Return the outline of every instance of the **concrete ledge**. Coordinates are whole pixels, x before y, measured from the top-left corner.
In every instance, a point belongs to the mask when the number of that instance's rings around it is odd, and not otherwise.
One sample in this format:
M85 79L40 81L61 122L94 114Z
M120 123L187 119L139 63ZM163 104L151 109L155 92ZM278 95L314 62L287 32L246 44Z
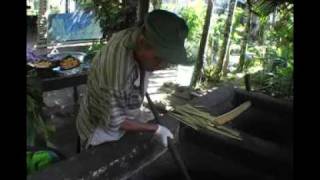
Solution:
M95 147L86 151L81 152L81 153L65 161L60 162L51 166L44 170L28 176L27 180L57 180L62 179L66 180L81 179L85 180L90 179L127 179L154 161L165 153L168 150L152 139L152 133L128 133L120 140L116 142L106 143ZM176 134L178 133L179 122L167 116L163 116L161 119L170 130Z

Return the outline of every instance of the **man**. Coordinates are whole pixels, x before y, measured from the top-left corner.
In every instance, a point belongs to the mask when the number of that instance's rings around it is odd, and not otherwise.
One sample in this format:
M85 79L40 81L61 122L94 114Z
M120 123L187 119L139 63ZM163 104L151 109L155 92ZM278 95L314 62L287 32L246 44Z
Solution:
M165 68L169 64L183 64L186 60L186 52L184 46L184 41L188 32L188 28L184 20L174 14L164 10L155 10L146 16L142 27L134 27L120 31L112 36L107 45L103 47L92 60L91 68L88 75L87 86L87 90L81 102L76 124L82 145L86 147L98 145L105 142L118 140L128 131L146 131L153 132L156 138L165 146L167 146L167 137L173 138L172 133L165 127L158 124L146 123L154 117L146 117L144 113L140 111L145 91L145 74L152 71Z

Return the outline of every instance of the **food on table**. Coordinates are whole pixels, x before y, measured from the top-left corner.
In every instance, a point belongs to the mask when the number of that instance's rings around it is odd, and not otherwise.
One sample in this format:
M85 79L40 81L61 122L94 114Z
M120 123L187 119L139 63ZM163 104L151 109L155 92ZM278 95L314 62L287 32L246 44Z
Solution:
M38 61L34 63L33 64L34 67L39 68L50 68L52 66L52 62L51 62L48 60L41 60L39 61Z
M64 69L71 69L80 65L80 61L77 59L71 56L69 56L61 60L60 65L61 68Z

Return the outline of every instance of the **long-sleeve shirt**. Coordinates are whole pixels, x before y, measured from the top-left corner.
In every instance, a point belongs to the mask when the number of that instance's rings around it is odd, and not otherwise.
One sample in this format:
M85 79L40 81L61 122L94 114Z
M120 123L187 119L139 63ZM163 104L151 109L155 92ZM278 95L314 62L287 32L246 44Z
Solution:
M142 105L144 91L143 81L145 80L140 81L141 71L138 64L133 58L133 49L136 39L140 31L138 27L133 27L119 32L113 35L109 41L96 55L93 59L88 76L87 85L87 90L80 104L80 107L76 122L77 130L83 145L96 145L108 141L118 140L123 136L124 131L120 130L120 125L124 120L128 118L128 110L137 109Z

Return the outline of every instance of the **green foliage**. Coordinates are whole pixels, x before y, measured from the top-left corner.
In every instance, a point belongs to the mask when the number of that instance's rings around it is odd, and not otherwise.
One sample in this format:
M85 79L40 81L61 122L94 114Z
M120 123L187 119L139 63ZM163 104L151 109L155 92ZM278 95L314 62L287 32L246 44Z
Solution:
M94 53L98 52L104 45L104 43L99 41L100 42L93 42L91 46L89 48L87 52L86 51L87 54Z
M205 80L209 82L215 81L214 80L214 74L216 67L216 65L209 65L205 67L204 68L204 72Z
M224 28L227 16L226 14L221 14L219 15L213 15L213 21L212 26L211 24L212 29L209 33L207 59L208 64L211 64L212 59L216 59L223 41L224 37ZM245 11L242 8L238 7L235 9L233 23L231 33L231 41L232 45L240 45L244 30L244 15ZM237 47L235 46L231 46L231 50L229 51L234 52L234 50L232 47Z
M49 8L49 14L59 14L60 12L60 10L58 6L54 6L51 8Z
M198 52L199 42L195 41L186 41L185 46L187 54L187 64L194 64L196 61L198 54Z
M44 141L46 145L50 145L50 140L49 142L50 135L54 132L54 128L44 121L44 120L41 113L43 105L44 105L42 97L42 93L40 89L40 87L37 80L35 79L37 75L35 72L32 71L28 72L27 81L27 135L27 144L31 146L38 145L43 145L41 144L36 144L40 142L36 140L44 140Z
M245 28L245 21L246 23L245 16L245 12L243 8L237 7L235 10L233 26L232 32L233 34L232 38L231 36L232 43L240 45L242 38L244 34L243 35Z
M223 80L225 81L235 83L234 78L239 79L240 74L247 73L251 74L251 83L254 88L267 94L279 97L291 97L293 94L293 52L293 19L292 6L282 6L278 8L275 24L272 24L270 16L263 16L259 17L257 34L256 38L249 38L247 46L246 55L243 72L235 74L231 74ZM244 14L244 9L237 7L235 12L232 36L231 37L231 47L230 56L239 56L239 49L244 33L244 27L246 20ZM214 21L209 40L209 52L212 48L211 56L215 56L221 44L223 37L223 28L225 21L225 15L214 15ZM212 81L211 74L210 74L212 67L205 67L205 77L208 82ZM253 37L254 33L250 32L250 36Z
M187 51L188 59L188 63L192 64L196 61L198 53L198 50L202 33L202 30L204 22L205 12L206 8L203 3L199 3L194 6L190 6L184 7L180 10L178 14L185 20L188 26L189 30L189 31L185 46Z
M199 41L201 37L203 24L204 24L204 19L203 21L204 15L202 14L201 16L201 14L199 15L195 9L191 7L185 7L183 8L182 8L179 14L181 15L181 16L186 22L189 29L188 37L187 38L188 41Z
M94 4L92 0L87 0L89 1L85 0L76 0L79 8L85 10L85 11L88 10L92 10L94 6Z
M209 65L212 59L216 59L218 55L219 49L223 41L223 35L226 18L227 18L225 14L223 14L219 16L213 16L214 20L211 26L211 31L209 31L208 42L208 48L206 48L210 51L207 54L207 62L210 62L208 63Z
M266 16L275 10L276 8L279 3L278 1L274 0L267 0L269 1L263 0L252 1L254 2L251 1L253 0L249 1L253 4L252 5L251 9L255 12L260 16Z
M266 73L267 72L260 71L254 74L252 74L251 81L254 86L258 89L267 94L277 97L291 97L293 94L293 66L291 65L286 66L288 67L282 68L277 68L274 72L270 72Z
M96 19L99 20L101 29L102 29L103 34L103 38L108 37L113 33L131 26L135 24L136 16L136 11L137 1L128 1L110 0L94 0L90 1L82 0L77 0L82 3L82 8L86 10L92 10L94 11L96 15Z
M27 151L26 154L27 176L28 175L29 175L42 170L46 168L59 160L59 159L55 153L51 151L40 150L35 152L31 151Z
M104 43L100 41L96 42L93 42L91 46L90 46L86 52L86 55L84 59L85 62L90 62L95 55L104 45Z
M259 62L259 67L262 64L263 71L254 71L251 77L252 85L264 92L264 93L278 97L291 97L293 94L293 64L294 60L293 53L293 13L290 6L281 6L278 10L275 24L272 24L270 20L270 16L263 16L259 18L258 42L250 42L247 51L254 54L254 61ZM248 63L248 69L253 69L258 65L254 63Z
M256 26L251 30L248 41L243 72L229 75L223 80L228 80L240 83L239 78L243 77L239 74L252 73L252 85L266 93L272 95L279 97L287 97L292 96L293 92L293 56L293 6L281 1L280 5L277 5L277 9L275 23L272 22L272 12L275 12L275 6L271 7L267 3L259 8L262 14L268 13L268 15L259 16L257 23L254 17L252 21ZM216 61L224 37L224 28L226 21L226 9L223 14L217 13L213 13L209 32L205 58L206 62L203 71L204 78L199 86L212 83L212 77L215 67L212 63ZM203 15L196 11L195 7L186 7L181 10L180 15L187 21L190 31L186 44L187 51L189 59L194 62L197 57L198 49L204 21L205 7L202 9ZM244 34L246 18L245 6L238 5L235 10L231 39L230 56L234 57L239 56L241 41L246 34ZM171 10L175 8L171 5ZM164 4L164 7L169 5Z

